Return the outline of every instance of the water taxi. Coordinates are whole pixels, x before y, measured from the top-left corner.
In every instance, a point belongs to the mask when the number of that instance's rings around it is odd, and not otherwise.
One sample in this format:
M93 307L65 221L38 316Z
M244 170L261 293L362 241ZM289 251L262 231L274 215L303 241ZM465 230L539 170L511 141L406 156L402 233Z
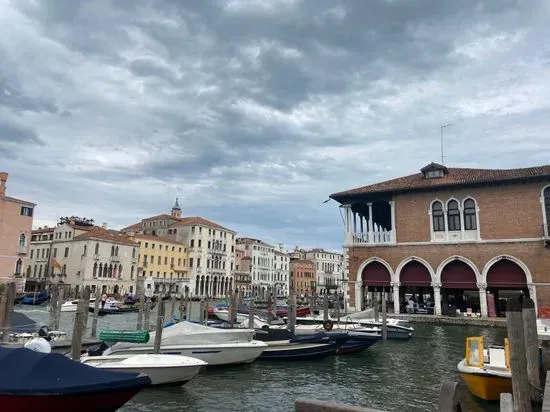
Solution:
M506 338L504 346L493 346L484 347L484 341L483 337L468 337L466 340L466 351L465 358L459 363L457 368L461 378L466 384L470 392L474 395L485 400L499 400L501 393L512 393L512 383L509 359L509 352L508 341Z

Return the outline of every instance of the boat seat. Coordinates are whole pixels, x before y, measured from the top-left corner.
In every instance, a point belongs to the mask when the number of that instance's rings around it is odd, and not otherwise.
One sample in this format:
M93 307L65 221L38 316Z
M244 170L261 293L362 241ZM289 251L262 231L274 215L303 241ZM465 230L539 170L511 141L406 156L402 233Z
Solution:
M506 368L505 353L505 351L501 348L491 348L490 346L489 351L489 357L490 365L493 367L502 368Z

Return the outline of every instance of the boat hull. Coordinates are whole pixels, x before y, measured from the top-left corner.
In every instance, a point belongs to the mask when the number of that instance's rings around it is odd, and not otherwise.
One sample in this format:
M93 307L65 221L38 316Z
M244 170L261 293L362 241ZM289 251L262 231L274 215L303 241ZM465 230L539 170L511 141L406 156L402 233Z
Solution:
M257 341L253 341L247 344L199 345L173 345L161 346L160 351L161 354L173 354L193 357L207 362L209 366L215 366L235 364L244 364L254 362L267 347L265 343ZM107 356L114 355L126 355L149 354L153 354L153 347L149 346L137 346L133 347L116 350L106 353Z
M0 404L3 410L16 412L21 411L43 411L72 412L76 409L80 412L109 412L118 410L141 390L141 387L136 389L131 389L96 392L81 394L75 394L65 395L55 394L27 396L19 395L0 394Z
M512 382L511 378L472 373L465 373L461 372L460 376L467 386L470 392L477 397L488 401L499 400L501 393L512 393Z
M375 344L379 340L375 338L369 338L353 337L353 336L345 342L341 347L339 347L336 353L338 355L350 354L359 353L367 349Z
M337 342L321 343L279 343L273 342L259 357L260 360L306 360L323 358L335 354L339 346Z

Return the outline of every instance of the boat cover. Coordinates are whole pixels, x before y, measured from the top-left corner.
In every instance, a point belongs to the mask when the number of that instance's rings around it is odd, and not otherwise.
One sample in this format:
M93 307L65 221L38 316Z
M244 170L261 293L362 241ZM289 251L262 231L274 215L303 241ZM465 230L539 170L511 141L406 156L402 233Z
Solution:
M12 327L10 331L20 333L33 333L37 332L40 326L33 320L23 313L14 311L12 313L12 321L11 319Z
M178 345L194 345L217 344L241 343L250 342L253 338L254 334L254 330L244 329L224 329L208 327L190 322L185 321L163 328L161 343L162 346ZM144 344L120 342L112 346L113 351L143 346L150 346L155 339L155 332L150 333L150 339L148 344Z
M145 375L133 373L117 372L91 367L72 360L64 355L53 353L48 354L36 352L25 348L19 348L13 349L0 347L0 394L7 395L42 395L83 393L142 388L150 384L150 379Z

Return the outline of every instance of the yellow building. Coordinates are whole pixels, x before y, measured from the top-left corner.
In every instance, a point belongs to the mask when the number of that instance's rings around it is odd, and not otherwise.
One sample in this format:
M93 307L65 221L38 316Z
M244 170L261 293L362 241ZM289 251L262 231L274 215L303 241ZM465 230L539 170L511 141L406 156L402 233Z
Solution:
M146 288L154 288L155 293L165 293L169 292L182 293L189 288L189 279L187 276L188 254L187 247L183 244L167 237L152 235L140 234L136 234L131 238L139 244L138 271L139 275L145 276L145 280Z

